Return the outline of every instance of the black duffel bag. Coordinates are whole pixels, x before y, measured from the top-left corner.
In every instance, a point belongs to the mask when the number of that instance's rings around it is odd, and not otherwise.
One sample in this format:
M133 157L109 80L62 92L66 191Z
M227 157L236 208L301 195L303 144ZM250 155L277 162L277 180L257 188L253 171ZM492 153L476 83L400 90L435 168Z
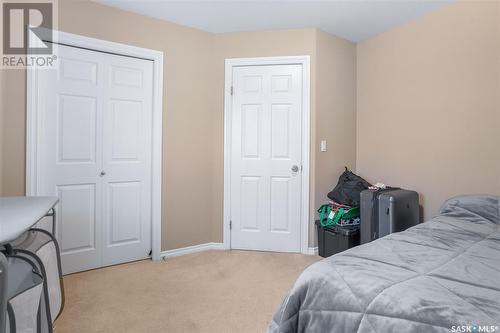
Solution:
M346 205L354 207L358 207L360 204L360 192L368 188L371 184L361 177L355 174L346 167L345 166L345 170L339 178L338 183L332 191L327 194L328 198L336 202Z

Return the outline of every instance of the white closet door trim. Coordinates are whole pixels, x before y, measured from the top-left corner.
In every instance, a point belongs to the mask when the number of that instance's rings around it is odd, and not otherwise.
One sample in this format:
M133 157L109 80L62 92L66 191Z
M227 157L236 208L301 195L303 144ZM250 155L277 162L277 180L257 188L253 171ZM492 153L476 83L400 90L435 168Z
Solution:
M132 46L58 31L54 31L53 36L52 42L77 47L85 48L97 51L145 59L153 61L153 124L152 147L152 260L159 260L161 251L161 218L162 214L161 201L162 191L161 187L162 181L161 173L162 167L162 121L163 99L163 68L164 54L160 51ZM27 105L26 160L26 195L37 195L39 187L39 163L37 141L38 143L38 130L40 122L37 116L39 112L38 95L38 71L47 69L38 69L34 66L27 69L27 92L26 99ZM31 37L30 44L35 41Z
M230 192L230 173L231 158L230 154L231 140L231 117L232 99L231 92L233 67L242 66L283 65L289 65L298 64L302 65L303 90L302 111L303 109L302 130L302 166L301 225L301 234L300 238L301 242L301 253L306 254L310 254L309 245L309 213L310 153L310 56L304 56L261 57L257 58L234 58L225 60L224 126L224 186L223 231L223 243L224 249L230 249L230 209L231 205L230 201L231 197Z

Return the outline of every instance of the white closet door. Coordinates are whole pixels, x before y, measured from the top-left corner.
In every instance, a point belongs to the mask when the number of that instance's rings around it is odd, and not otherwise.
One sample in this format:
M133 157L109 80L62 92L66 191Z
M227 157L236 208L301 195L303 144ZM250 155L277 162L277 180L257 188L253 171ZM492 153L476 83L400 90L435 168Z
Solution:
M38 147L41 175L38 186L40 195L57 195L60 199L57 212L57 236L60 244L64 274L147 257L151 246L151 149L152 105L152 62L145 60L126 57L66 46L59 46L59 69L39 71L39 83L38 100L41 106Z
M102 208L102 183L99 175L102 164L102 119L105 85L103 64L98 53L69 47L60 47L59 70L39 71L39 86L38 99L42 106L39 115L42 125L39 131L39 157L40 164L39 195L57 195L60 200L57 209L57 234L65 273L94 268L101 266Z
M302 108L302 65L273 65L271 66L257 66L235 67L233 71L233 88L231 122L231 248L242 249L299 252L300 248L301 160L302 153L301 142Z
M103 138L102 142L103 156L102 168L105 173L103 177L103 209L104 215L103 248L103 264L108 265L147 257L151 249L151 184L152 102L152 62L126 57L113 55L105 57L104 61L108 83L105 95L105 111L103 115Z

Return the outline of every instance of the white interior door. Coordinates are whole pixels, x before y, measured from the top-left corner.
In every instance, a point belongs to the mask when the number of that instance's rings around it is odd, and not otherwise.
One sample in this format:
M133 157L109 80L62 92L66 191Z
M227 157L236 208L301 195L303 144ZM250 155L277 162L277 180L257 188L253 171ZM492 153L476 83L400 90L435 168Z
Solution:
M231 114L231 174L230 178L231 188L231 247L237 249L247 249L292 252L300 252L300 226L301 188L302 176L301 169L302 152L301 143L302 107L302 65L267 65L233 67L232 78L233 92Z
M64 274L148 257L151 247L151 168L152 114L152 61L144 60L61 45L59 49L59 69L39 71L39 82L38 99L40 104L38 146L40 177L38 186L40 195L57 195L60 200L57 209L57 236L60 246Z

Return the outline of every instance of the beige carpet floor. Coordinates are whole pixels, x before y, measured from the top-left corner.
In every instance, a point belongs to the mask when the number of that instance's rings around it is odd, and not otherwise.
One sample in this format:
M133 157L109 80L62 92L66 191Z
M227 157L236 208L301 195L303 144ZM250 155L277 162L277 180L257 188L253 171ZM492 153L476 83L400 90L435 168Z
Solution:
M69 275L64 278L66 297L65 309L55 324L55 333L130 332L213 332L217 333L258 332L265 332L271 317L298 276L308 266L321 258L314 256L264 252L240 251L208 251L155 262L147 260Z

